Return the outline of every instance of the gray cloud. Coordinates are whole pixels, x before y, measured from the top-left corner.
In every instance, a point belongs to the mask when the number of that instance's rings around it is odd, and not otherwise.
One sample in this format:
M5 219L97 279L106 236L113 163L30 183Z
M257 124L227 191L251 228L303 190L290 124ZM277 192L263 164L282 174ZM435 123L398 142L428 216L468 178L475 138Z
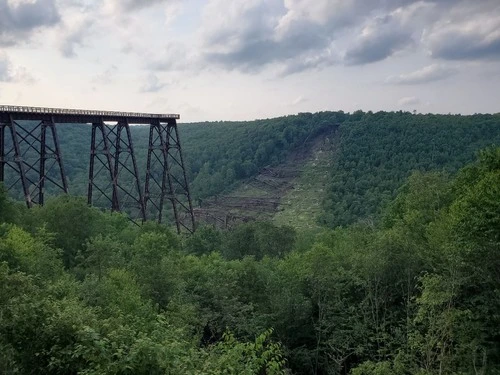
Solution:
M144 92L157 92L166 87L166 84L161 82L158 77L154 74L149 74L144 85L142 86L141 91Z
M377 62L385 59L397 52L411 46L415 46L420 38L421 30L435 22L437 18L436 16L442 9L434 2L418 1L401 6L383 15L371 19L365 22L358 36L352 41L350 46L345 53L345 63L348 65L360 65ZM441 6L443 6L443 0L441 1ZM450 2L455 0L444 0Z
M278 40L275 30L281 17L286 13L281 1L269 0L271 1L255 1L247 4L235 2L230 5L225 14L219 13L224 5L223 1L213 1L208 7L208 11L204 18L214 18L214 23L205 23L202 33L202 40L204 52L203 58L210 64L217 64L229 69L237 69L247 71L255 71L260 70L262 66L274 61L291 58L294 54L294 50L298 52L305 41L298 40L297 43L292 43L286 35ZM308 38L310 42L315 42L308 33L303 33L302 38Z
M145 68L157 71L185 70L192 66L195 57L191 56L187 47L183 44L172 42L166 45L164 49L160 54L160 57L156 52L145 58Z
M201 32L202 38L202 60L207 64L215 64L227 69L236 69L249 72L258 72L270 63L279 63L285 66L282 70L284 75L330 65L338 61L337 54L330 49L340 32L361 22L374 11L387 12L414 2L410 0L377 0L373 1L349 0L257 0L245 2L227 2L220 0L212 0L207 7ZM388 32L371 41L379 42L376 49L369 50L369 46L364 44L364 39L360 39L357 48L348 53L350 63L357 64L382 59L391 53L394 49L402 46L408 42L408 33L400 33L396 36ZM381 48L385 48L382 52L382 56L374 56Z
M408 97L404 97L398 100L398 105L402 107L414 106L420 104L420 100L416 97L412 96Z
M38 0L26 2L18 2L14 4L6 0L0 0L0 45L11 45L16 44L27 37L34 30L40 27L46 27L54 25L60 22L60 16L54 0Z
M290 40L279 42L272 40L257 40L245 43L230 52L217 53L219 52L208 53L204 56L207 62L214 63L232 69L236 68L240 70L251 72L259 71L263 66L273 62L279 61L294 60L313 48L313 44L314 40L310 40L311 43L306 42L310 35L304 34L302 40L297 40L297 44ZM301 69L315 64L295 64L295 72Z
M278 72L278 76L283 77L308 70L321 68L333 65L342 61L341 57L333 49L326 49L320 52L319 54L313 53L293 59L286 61Z
M33 83L35 80L24 67L14 67L6 54L0 52L0 82L16 82Z
M118 68L116 65L112 64L111 66L107 68L104 72L93 77L92 82L96 84L109 84L114 82L117 74L118 72Z
M461 2L449 12L449 16L435 23L424 35L423 40L430 52L432 57L447 60L463 60L496 59L500 59L500 8L498 0L480 0L482 1Z
M500 59L500 18L495 29L485 30L478 27L474 29L468 28L462 28L457 27L438 32L430 37L430 48L432 57L450 60L466 60L489 59Z
M440 23L452 20L451 25L462 17L472 20L474 16L487 15L490 21L494 17L490 14L496 0L478 0L472 8L466 0L299 0L254 0L243 2L230 2L223 0L211 0L207 6L200 31L201 41L199 62L207 66L216 65L225 69L249 72L258 72L271 64L281 65L280 75L286 75L312 69L322 68L339 62L339 51L331 48L335 44L348 46L344 54L344 63L348 65L359 65L372 63L383 60L411 46L418 47L422 41L431 46L432 58L462 59L477 56L497 57L500 53L500 36L497 31L500 25L494 24L488 29L483 26L466 28L467 38L454 29L445 32L450 26Z
M74 50L78 47L83 47L85 44L85 39L88 37L94 23L90 19L86 22L84 21L77 25L73 25L72 28L65 30L61 36L60 43L60 51L64 56L68 58L72 58L76 56L76 51Z
M112 9L127 12L136 11L142 9L147 8L154 5L162 3L174 2L177 0L107 0L108 4Z
M377 22L379 25L373 27L370 31L363 35L355 42L353 47L347 50L345 56L345 63L349 65L359 65L371 63L383 60L390 56L397 51L413 43L411 33L407 30L401 28L396 24L387 19L383 19Z
M309 101L309 99L301 95L302 96L299 96L294 100L290 103L287 105L292 107L297 106L305 102Z
M391 76L387 78L386 82L393 84L407 85L422 84L430 82L442 80L454 75L458 72L457 68L453 67L446 66L441 64L432 64L416 71L409 73L405 74L401 74L397 76Z
M0 55L0 82L8 82L12 80L10 62L7 58L8 57Z
M199 43L192 45L169 46L163 56L152 55L144 65L154 71L198 69L215 66L225 69L256 73L272 65L280 77L315 69L321 69L335 64L360 65L381 61L411 46L416 46L420 43L428 49L432 58L449 60L496 59L500 57L500 11L495 0L481 0L470 6L467 0L252 0L244 1L208 0L197 35ZM111 23L128 18L140 20L138 10L163 4L166 12L170 5L182 4L179 0L105 0L101 2L73 0L0 0L0 45L14 44L29 37L33 30L57 24L61 19L56 4L60 4L65 19L68 7L79 7L86 16L86 22L68 22L58 35L60 52L67 57L74 57L80 47L92 42L91 30L104 23L98 17L111 16ZM439 71L422 78L410 76L391 77L392 83L412 84L411 80L424 82L440 79L450 72ZM142 49L133 53L143 56L147 55ZM135 44L143 45L140 34ZM129 40L122 35L121 40Z

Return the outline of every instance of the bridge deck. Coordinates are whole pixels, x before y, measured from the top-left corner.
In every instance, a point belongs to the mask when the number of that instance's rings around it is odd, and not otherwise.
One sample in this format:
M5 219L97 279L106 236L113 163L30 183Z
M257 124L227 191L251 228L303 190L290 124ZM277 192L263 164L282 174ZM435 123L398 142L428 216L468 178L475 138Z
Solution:
M0 105L0 121L8 121L11 115L14 120L42 120L48 118L52 119L56 123L92 123L100 121L118 121L126 119L129 123L136 124L149 124L154 121L167 122L181 118L179 114L157 114L130 112L106 111L96 110L74 109L51 108L19 106Z

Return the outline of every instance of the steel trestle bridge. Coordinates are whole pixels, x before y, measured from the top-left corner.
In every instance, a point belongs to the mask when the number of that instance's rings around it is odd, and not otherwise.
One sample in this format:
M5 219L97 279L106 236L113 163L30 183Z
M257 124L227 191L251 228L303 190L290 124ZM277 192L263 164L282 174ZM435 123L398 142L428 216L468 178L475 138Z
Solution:
M178 232L193 232L195 228L192 204L177 126L178 114L156 114L92 110L13 106L0 105L0 182L4 182L8 190L21 189L27 206L44 205L46 184L50 184L55 189L67 194L69 190L58 138L56 124L78 123L91 125L91 144L90 148L87 199L89 205L96 205L116 211L123 211L141 221L153 219L161 223L169 216L175 223ZM130 129L131 124L149 125L149 137L146 171L143 190L139 174ZM168 205L171 210L167 216Z

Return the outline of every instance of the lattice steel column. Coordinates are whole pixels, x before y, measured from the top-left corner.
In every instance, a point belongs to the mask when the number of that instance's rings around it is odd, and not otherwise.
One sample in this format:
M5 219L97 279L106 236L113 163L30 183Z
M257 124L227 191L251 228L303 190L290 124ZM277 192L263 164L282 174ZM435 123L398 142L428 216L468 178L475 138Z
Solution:
M68 193L68 187L62 160L56 127L52 117L51 119L42 121L41 126L40 164L39 196L38 201L40 205L44 204L45 184L47 180L57 186L65 192L63 193ZM58 181L51 177L48 173L53 167L57 168L60 181ZM47 138L47 131L51 132ZM49 163L52 159L53 163Z
M182 153L177 126L175 119L171 119L166 123L162 123L158 120L151 123L150 130L145 187L145 206L147 211L148 205L152 206L157 212L156 218L158 222L162 222L164 218L164 202L166 198L171 203L173 218L179 233L183 230L193 233L195 229L195 223L190 193Z
M106 201L111 202L111 210L115 211L120 209L117 201L116 203L117 191L115 174L112 165L112 159L106 125L101 121L92 124L90 157L89 168L88 199L88 204L93 206L94 200L98 201L102 198ZM94 193L94 188L102 195L95 199ZM104 177L100 178L102 174L109 174L109 178ZM111 185L111 194L108 190Z
M115 125L106 125L103 120L92 124L92 131L89 172L88 199L89 205L96 205L113 210L126 212L133 219L138 218L145 220L145 214L144 201L141 188L129 125L126 120L121 120ZM95 194L95 189L100 194Z
M56 131L53 119L47 119L34 123L25 123L21 124L9 116L9 121L0 123L0 181L8 184L7 189L11 190L15 185L21 184L26 203L29 208L36 204L43 205L46 182L49 182L66 193L68 192L67 183L63 167L61 154ZM6 177L7 171L13 172L13 176ZM50 135L47 137L47 129L50 129ZM7 135L7 129L10 136Z

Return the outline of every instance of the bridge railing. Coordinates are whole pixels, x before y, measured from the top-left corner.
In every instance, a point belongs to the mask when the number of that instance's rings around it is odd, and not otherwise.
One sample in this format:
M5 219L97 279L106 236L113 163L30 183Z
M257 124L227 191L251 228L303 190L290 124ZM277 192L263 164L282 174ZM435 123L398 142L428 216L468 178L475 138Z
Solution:
M156 114L132 112L107 111L97 110L66 109L58 108L36 107L1 105L0 105L0 112L35 113L62 115L80 115L99 116L122 117L150 118L167 119L178 119L180 118L179 114Z

